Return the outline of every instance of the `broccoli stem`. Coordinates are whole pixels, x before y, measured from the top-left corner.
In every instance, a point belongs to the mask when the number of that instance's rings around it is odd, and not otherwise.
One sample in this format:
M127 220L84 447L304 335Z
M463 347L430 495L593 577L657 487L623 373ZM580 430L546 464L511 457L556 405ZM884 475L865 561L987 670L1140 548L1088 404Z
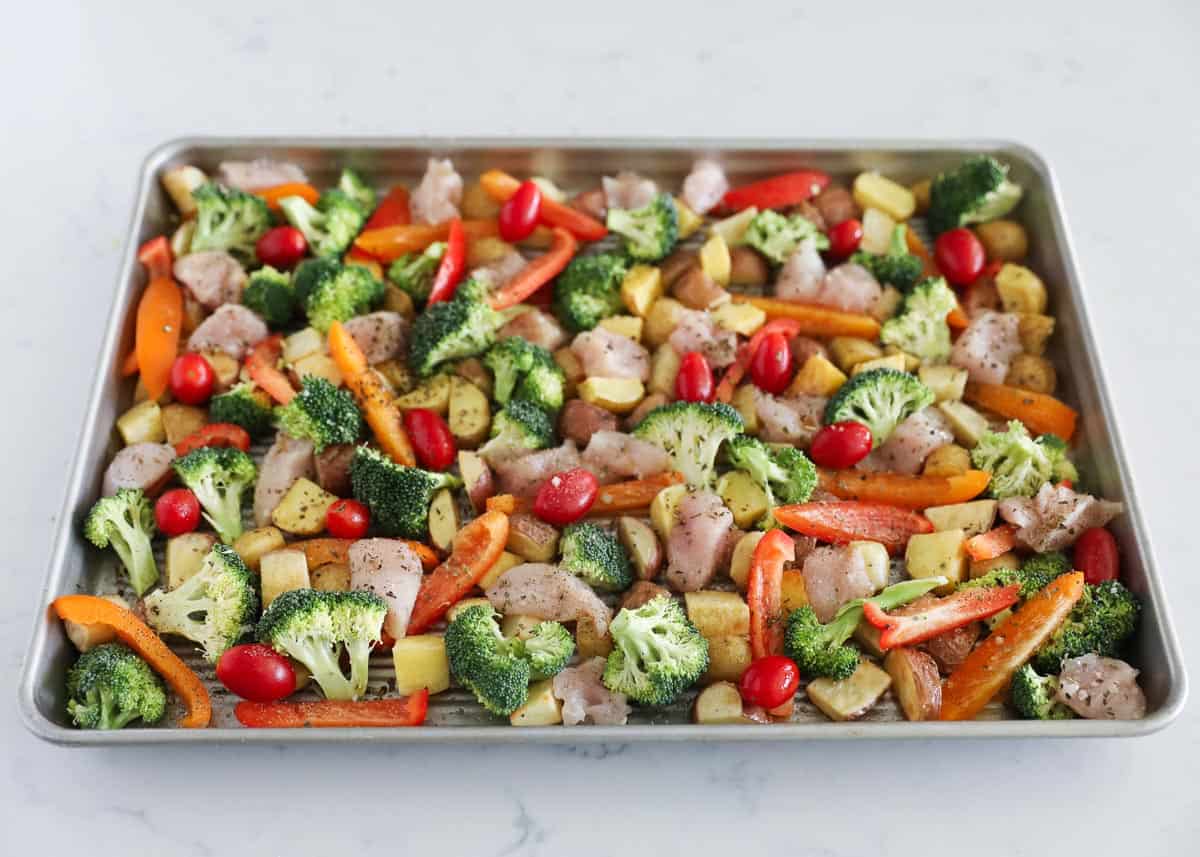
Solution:
M338 656L335 649L314 641L305 645L302 649L296 652L294 656L308 667L313 677L321 688L326 698L336 700L350 700L356 698L351 681L347 680L341 669Z

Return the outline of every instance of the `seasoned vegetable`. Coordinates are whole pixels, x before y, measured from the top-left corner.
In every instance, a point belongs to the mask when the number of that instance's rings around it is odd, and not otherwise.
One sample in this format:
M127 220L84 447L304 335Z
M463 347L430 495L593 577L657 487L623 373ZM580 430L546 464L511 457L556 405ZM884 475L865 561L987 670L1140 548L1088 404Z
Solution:
M208 250L226 250L244 263L255 260L255 244L270 226L270 214L266 203L259 197L236 189L212 183L206 183L192 190L192 197L197 207L196 228L189 247L192 253Z
M502 323L502 317L492 309L487 300L487 290L483 284L472 279L460 284L451 300L437 303L429 307L415 321L410 334L408 360L410 368L422 377L429 377L443 364L449 361L481 354L492 344L496 331Z
M708 666L708 643L692 624L679 604L667 596L660 596L634 610L622 609L609 626L615 647L607 659L603 680L606 687L644 705L666 705L673 701L702 675Z
M798 214L788 217L769 209L760 212L751 220L743 236L743 241L763 254L766 258L779 265L786 261L805 239L812 239L818 251L830 248L828 239L813 222Z
M209 417L213 423L227 423L239 426L256 438L265 436L273 429L275 421L275 413L268 396L250 382L244 382L223 393L214 396L209 402Z
M673 469L683 474L689 486L699 488L708 487L714 479L716 455L722 443L742 433L744 425L738 411L723 403L711 404L684 402L677 402L654 409L641 420L633 432L634 436L658 445L671 456Z
M922 278L924 267L921 259L910 252L907 239L907 226L902 223L894 227L890 243L886 253L879 254L862 251L853 254L852 261L868 269L881 284L888 284L904 292L910 291Z
M904 300L900 314L883 323L880 335L881 341L924 360L935 361L946 359L951 353L950 330L945 318L956 307L956 297L943 278L925 280L915 286Z
M166 696L161 682L144 660L123 643L109 643L96 647L81 655L67 673L67 711L76 725L84 729L120 729L139 719L146 725L157 723L165 714Z
M561 553L560 568L579 576L596 589L607 591L623 591L632 584L634 577L629 558L616 535L594 523L582 522L568 525L563 531L559 544Z
M214 528L223 542L230 544L241 534L243 529L241 511L242 500L257 477L257 469L252 458L237 448L205 446L192 451L172 463L173 469L182 482L193 491L204 510L204 517Z
M449 473L433 473L414 467L399 465L378 451L365 446L356 448L350 468L351 481L354 497L370 507L372 524L381 535L421 539L428 535L429 519L429 508L435 494L442 489L458 487L462 481Z
M871 429L875 447L886 441L898 425L914 413L933 403L935 394L914 375L890 369L875 369L858 374L849 379L828 402L824 415L824 422L829 425L845 421L857 421Z
M618 314L623 307L622 287L629 269L623 257L610 253L574 258L556 280L554 286L554 309L559 319L573 332L593 329L602 319Z
M93 506L84 522L84 536L98 548L112 547L118 555L136 593L142 595L158 582L159 576L150 540L155 526L153 508L141 489L120 488L114 496L101 498Z
M1020 187L1007 178L1008 168L988 155L978 155L967 159L955 169L938 175L932 183L930 193L930 206L927 216L928 227L935 235L957 227L999 219L1009 213L1019 203L1022 192Z
M362 431L363 419L349 391L335 386L323 378L308 376L303 379L301 389L289 403L275 410L280 429L293 438L313 441L315 451L319 453L331 445L356 443Z
M666 257L675 245L679 232L679 220L674 199L668 193L660 193L644 207L634 210L611 209L608 213L606 224L608 229L621 236L624 250L633 260L653 262Z

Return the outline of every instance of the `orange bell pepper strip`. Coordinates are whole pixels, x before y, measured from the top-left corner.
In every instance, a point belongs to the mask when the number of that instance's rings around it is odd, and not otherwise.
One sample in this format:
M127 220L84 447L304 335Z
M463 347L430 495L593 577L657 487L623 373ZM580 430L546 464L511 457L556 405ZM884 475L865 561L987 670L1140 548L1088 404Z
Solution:
M941 275L931 252L914 230L910 226L906 226L905 237L908 252L919 259L922 264L922 276L927 277L937 277Z
M183 295L178 285L168 277L159 277L150 281L139 301L136 317L135 350L138 369L150 399L158 399L168 388L171 368L178 354L183 318Z
M880 323L871 316L853 313L847 313L819 306L774 298L735 294L731 298L735 303L747 303L764 311L769 319L792 319L800 324L796 333L825 338L840 336L847 336L872 340L878 337L880 330Z
M450 556L423 580L415 600L407 631L408 635L420 634L442 619L448 609L463 598L479 581L496 562L505 548L509 530L509 516L497 511L487 511L466 525L455 537Z
M415 454L403 424L402 414L395 404L392 396L377 373L369 367L363 351L339 321L330 326L328 337L330 352L348 387L363 410L365 419L383 452L398 464L413 467L416 463Z
M966 502L980 495L987 487L990 477L986 471L970 470L958 475L946 477L923 475L910 475L887 472L865 472L851 469L838 471L820 470L819 475L821 488L842 499L879 503L920 511L928 507Z
M789 318L778 318L765 323L748 341L738 349L736 360L724 372L715 392L716 401L729 403L738 384L744 376L761 342L771 333L780 333L789 340L802 333L803 326L799 321Z
M211 702L208 692L198 676L176 655L166 645L157 634L130 611L104 598L88 595L67 595L56 598L51 607L60 619L86 625L100 624L111 628L118 638L133 649L141 657L163 678L187 708L187 714L178 722L182 728L203 728L209 725L211 718Z
M529 504L522 499L510 494L499 494L487 498L485 502L485 507L486 511L494 511L509 515L525 507Z
M490 302L493 309L502 310L519 304L557 276L567 265L575 255L578 245L573 235L567 230L557 227L553 229L554 241L547 252L529 262L503 287L491 295Z
M567 230L577 239L585 241L599 241L607 235L607 228L602 222L578 210L543 196L539 217L540 222L548 226ZM493 169L486 172L480 177L480 184L488 195L498 202L504 203L515 194L521 183L518 179L502 171Z
M306 728L389 727L411 727L421 725L427 717L429 692L426 688L404 697L356 701L326 700L303 702L262 702L242 701L235 708L235 716L243 726L251 728Z
M588 513L593 516L608 516L632 512L648 508L656 495L665 488L682 483L686 480L680 472L668 471L644 478L601 486L594 502Z
M349 564L348 550L355 540L321 537L292 543L287 547L304 551L309 568L316 568L330 563ZM436 553L428 546L416 541L408 540L397 540L405 545L419 557L425 570L429 571L436 567L440 561Z
M749 640L753 659L783 653L784 625L782 583L784 564L795 559L795 545L791 537L779 529L772 529L759 541L753 553L748 576L746 598L749 608Z
M965 544L966 553L975 561L985 561L997 557L1013 549L1016 545L1016 526L1009 524L1005 524L991 530L968 539Z
M1064 621L1084 591L1084 576L1082 572L1074 571L1056 578L995 628L992 632L950 675L944 683L940 719L946 721L969 720L978 715L993 697L1007 686L1016 670L1026 663Z
M289 182L254 191L254 194L265 200L269 208L273 211L278 211L280 208L279 204L281 200L288 197L297 196L302 198L311 205L315 205L319 199L320 193L316 188L309 184L301 182Z
M934 532L932 523L922 515L912 511L887 504L847 501L843 502L814 502L777 507L773 513L777 522L801 534L834 544L845 544L860 540L881 542L893 555L903 551L912 535Z
M256 344L251 350L245 362L245 367L252 380L274 400L280 404L285 405L297 394L286 375L277 368L277 364L282 354L282 335L274 334Z
M354 246L366 252L382 263L389 263L406 254L420 252L436 241L445 241L449 233L449 221L437 224L419 224L401 225L365 230L355 239ZM495 220L463 220L462 227L466 238L471 241L486 237L495 237L499 235L498 225Z
M410 196L406 187L398 185L391 188L377 206L363 227L363 231L373 230L387 227L409 225L411 220ZM349 259L361 262L375 258L360 248L352 247L348 254Z
M953 331L959 331L964 330L970 325L970 320L966 315L960 304L958 304L946 315L946 322Z
M1069 442L1075 431L1078 415L1074 409L1052 396L1002 384L992 384L968 382L964 394L966 401L1006 418L1019 420L1032 432L1039 434L1052 433Z

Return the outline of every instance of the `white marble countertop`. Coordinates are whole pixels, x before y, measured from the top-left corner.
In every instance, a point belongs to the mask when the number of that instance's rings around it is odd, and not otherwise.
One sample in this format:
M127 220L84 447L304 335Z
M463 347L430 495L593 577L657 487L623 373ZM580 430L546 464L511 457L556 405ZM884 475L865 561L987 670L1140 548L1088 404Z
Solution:
M1194 848L1200 822L1195 776L1200 740L1195 704L1165 733L1131 741L718 746L333 748L84 751L43 745L20 727L13 697L104 317L108 309L140 161L153 145L184 134L248 134L1006 137L1038 148L1056 166L1085 274L1088 300L1137 483L1187 654L1198 663L1200 638L1189 618L1200 594L1189 538L1200 468L1193 454L1197 410L1187 373L1200 369L1195 257L1200 190L1197 169L1200 5L1143 1L1111 15L1090 3L1082 16L1045 1L981 7L933 3L779 4L744 2L731 7L610 2L593 18L577 4L487 4L491 21L460 5L391 3L321 15L297 3L26 3L0 57L0 90L9 120L0 163L7 268L0 296L9 331L0 344L9 408L1 425L10 484L0 495L0 675L10 694L0 709L0 852L40 854L287 855L439 852L476 855L724 853L753 842L793 855L1041 855L1059 838L1087 854L1181 854Z

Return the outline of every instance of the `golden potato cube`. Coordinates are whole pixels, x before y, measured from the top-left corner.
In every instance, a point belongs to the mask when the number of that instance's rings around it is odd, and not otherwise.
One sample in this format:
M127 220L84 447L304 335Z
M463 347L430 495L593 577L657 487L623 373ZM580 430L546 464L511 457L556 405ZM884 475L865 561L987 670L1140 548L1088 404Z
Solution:
M1048 303L1047 290L1040 278L1029 268L1012 263L1006 263L996 275L995 282L1005 312L1037 314L1044 314Z
M229 355L218 351L204 351L203 355L212 368L215 378L214 392L223 392L235 384L238 379L241 369L241 363Z
M648 347L656 347L666 342L676 327L684 307L679 301L668 297L661 297L654 301L645 315L645 324L643 330L643 340Z
M743 714L742 701L738 687L730 681L719 681L708 686L699 693L694 703L692 717L694 722L701 725L745 724L750 722Z
M527 701L509 716L511 725L521 727L554 725L562 723L561 703L553 694L552 679L546 679L530 685Z
M666 543L670 533L675 524L678 506L687 493L687 486L680 484L666 487L659 491L651 501L649 512L652 525L662 541Z
M960 401L944 401L936 405L948 422L957 442L965 448L970 449L977 445L979 440L989 429L989 424L986 418L972 407Z
M754 207L749 207L731 216L713 223L709 228L710 235L719 235L730 248L744 244L744 236L750 224L758 213L758 209Z
M394 395L401 395L412 391L418 385L418 377L400 360L386 360L373 367L376 372L382 377Z
M799 569L784 569L781 580L782 603L785 614L804 606L809 603L803 575Z
M940 365L922 365L918 372L918 378L934 393L936 402L961 400L968 377L967 371L958 367L947 364Z
M578 396L590 403L616 414L625 414L631 412L645 396L645 387L638 378L613 378L589 377L577 385Z
M684 593L685 608L689 618L703 636L708 639L736 635L744 635L749 633L749 607L738 593L709 590L702 590Z
M729 247L720 234L712 234L699 249L699 257L701 268L717 285L724 287L729 285L732 265Z
M980 224L974 226L974 231L984 247L987 259L1005 262L1021 262L1026 257L1028 250L1028 236L1023 226L1015 221L1007 220L997 220Z
M826 716L835 721L846 721L856 719L871 709L891 686L891 677L884 670L867 660L860 660L858 668L848 679L838 680L822 677L809 682L806 688L808 697Z
M450 685L450 675L448 659L443 638L437 635L423 634L398 639L393 645L392 652L397 692L402 695L410 694L425 688L431 695L446 691Z
M1055 320L1053 316L1029 313L1019 313L1018 331L1023 351L1028 354L1039 356L1044 355L1047 343L1055 328Z
M326 515L330 505L339 499L336 496L323 490L319 485L305 478L300 478L293 483L272 513L272 521L277 527L285 532L300 535L314 536L324 531Z
M681 363L681 359L677 351L669 344L665 343L656 348L651 358L651 369L649 387L650 393L659 393L673 398L676 379Z
M187 165L179 165L163 172L160 177L160 181L177 209L180 215L186 218L196 214L197 208L193 195L195 189L207 182L207 177L204 172L195 166Z
M553 562L558 550L559 531L551 525L525 512L517 512L509 516L509 530L506 549L529 562Z
M505 572L518 565L523 564L526 560L512 552L505 550L479 581L479 587L485 591L493 586Z
M717 492L733 515L735 525L743 529L747 529L763 518L771 508L769 499L764 491L744 470L733 470L721 476L716 485Z
M969 452L964 448L956 444L948 444L937 449L927 457L922 470L923 474L931 476L949 477L963 474L972 468Z
M161 406L161 419L165 435L166 444L174 445L195 432L207 423L207 414L205 409L177 403Z
M292 364L292 369L301 380L306 377L317 377L325 379L335 386L341 386L343 382L342 374L335 361L326 353L314 353L301 358Z
M284 338L282 344L282 357L285 363L292 364L303 358L313 354L326 353L326 339L319 331L311 327L306 327Z
M829 351L837 367L844 373L850 373L856 365L862 362L879 358L883 356L881 348L874 343L864 339L851 337L835 337L829 341Z
M165 554L166 574L165 587L168 591L175 589L199 571L205 559L217 541L216 536L210 533L192 532L168 538Z
M488 236L467 241L467 268L471 269L485 266L507 256L517 250L514 246L497 237Z
M711 312L712 319L720 329L731 331L743 336L750 337L764 325L767 319L766 312L750 304L729 302L722 304Z
M1022 560L1013 550L1005 553L987 560L970 560L968 574L970 579L982 577L997 569L1019 569Z
M487 437L491 424L491 411L488 397L472 383L456 376L451 381L451 390L448 407L449 415L448 421L450 430L460 448L474 449Z
M889 344L883 347L885 357L893 357L900 356L903 360L903 371L910 373L916 373L921 364L921 358L904 351L897 346Z
M822 354L813 354L804 363L794 377L787 391L787 395L804 395L830 397L845 383L848 377Z
M910 186L910 190L913 194L916 205L915 214L923 214L929 209L931 191L932 179L924 179Z
M689 206L679 197L673 197L677 214L678 232L678 238L682 241L694 234L704 223L704 218Z
M575 633L577 653L581 660L585 660L595 657L606 657L612 651L613 643L611 635L606 631L604 635L600 635L593 619L585 615L582 615L577 619Z
M874 172L865 172L858 175L853 184L852 192L856 203L863 209L879 209L895 221L904 221L912 217L916 207L916 198L910 189Z
M495 220L501 207L501 203L497 201L476 181L468 184L464 189L460 208L464 218L483 220Z
M747 533L740 538L735 546L730 563L730 577L740 591L746 591L749 569L755 548L766 533L759 531Z
M866 252L878 254L885 254L889 248L896 221L885 212L877 208L870 207L865 209L862 220L863 228L863 236L860 243L860 249Z
M753 660L748 637L744 635L709 638L709 666L700 683L711 684L724 681L736 683L740 681L743 673Z
M452 492L448 489L444 489L437 493L431 503L428 517L430 540L434 547L443 552L449 551L455 537L459 529L459 518L457 506Z
M902 372L907 371L907 363L906 356L902 353L897 353L863 361L855 364L851 371L851 377L864 372L879 369L889 369Z
M1057 384L1057 375L1054 365L1044 357L1022 353L1013 357L1005 380L1006 384L1039 393L1051 395L1055 392Z
M731 403L743 420L746 434L756 434L759 427L756 396L755 392L757 388L752 384L743 384L735 390Z
M126 446L144 442L163 443L166 438L161 409L157 402L152 400L145 400L135 405L119 417L116 422L116 428Z
M905 563L909 576L915 579L945 577L948 582L935 590L940 594L951 594L957 585L965 579L967 566L967 556L965 548L966 535L962 529L952 529L910 536L905 555Z
M302 550L294 549L282 549L262 555L260 563L260 578L263 610L267 608L276 597L287 591L311 588L306 557Z
M887 285L882 288L880 297L869 311L870 315L882 323L894 317L900 310L903 303L903 293L894 286Z
M451 392L451 376L443 373L429 379L410 392L396 398L395 403L401 410L420 409L428 409L436 411L439 415L446 416L448 412Z
M351 587L351 571L348 565L341 563L327 563L310 571L311 586L315 591L338 592L349 591Z
M644 318L654 303L663 296L665 289L661 272L658 267L642 264L631 266L623 278L620 292L624 305L633 315Z
M997 509L997 501L989 499L931 507L924 510L925 517L933 524L935 531L962 530L968 538L989 531L994 525Z
M484 597L472 597L457 602L449 607L445 615L446 622L452 622L462 612L472 607L480 606L492 609L491 601Z
M266 526L246 531L234 541L232 546L249 569L256 571L259 569L261 557L267 553L284 548L286 543L282 532L274 526Z
M626 337L640 343L642 336L644 324L644 318L630 315L616 315L604 319L597 323L599 327L612 333Z
M396 312L411 322L416 314L416 308L410 295L391 283L386 283L384 295L380 308L382 310Z
M877 541L856 540L849 543L848 548L858 554L862 561L867 577L876 591L883 589L888 583L890 567L890 559L886 548Z
M507 638L528 639L534 628L545 620L538 617L520 614L510 614L503 617L500 624L502 634Z

